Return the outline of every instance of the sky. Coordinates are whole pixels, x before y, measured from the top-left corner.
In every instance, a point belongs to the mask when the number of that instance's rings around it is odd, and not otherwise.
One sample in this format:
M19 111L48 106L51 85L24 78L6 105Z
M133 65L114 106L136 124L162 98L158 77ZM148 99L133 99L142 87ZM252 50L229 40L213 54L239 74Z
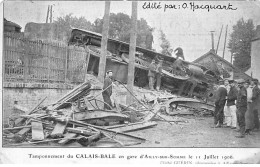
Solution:
M255 1L157 1L159 2L150 1L138 1L138 19L143 18L147 21L149 25L156 30L153 32L154 38L153 48L160 52L159 30L161 29L164 32L172 47L174 49L178 47L182 47L184 51L185 59L189 61L193 61L209 51L212 47L210 31L214 31L214 46L216 50L221 28L223 24L222 34L219 43L218 55L222 56L223 55L226 26L228 25L227 34L227 44L228 42L230 33L232 32L232 26L241 18L248 19L252 19L255 25L260 25L260 0ZM29 22L44 23L46 19L48 5L53 5L53 19L64 16L71 13L74 16L78 17L82 16L92 22L97 18L103 18L104 12L105 2L101 1L14 1L4 1L4 17L8 20L19 24L24 29L25 25ZM132 3L127 1L111 1L110 13L119 13L119 12L131 15L131 7ZM237 10L212 9L208 10L204 9L198 9L192 10L190 3L194 3L197 6L216 5L232 5L232 8ZM153 3L160 4L161 8L158 9L144 8L150 2L151 6ZM230 52L226 47L225 54L225 59L230 61ZM171 8L175 5L177 9ZM164 7L168 5L168 9ZM187 8L184 8L186 4Z

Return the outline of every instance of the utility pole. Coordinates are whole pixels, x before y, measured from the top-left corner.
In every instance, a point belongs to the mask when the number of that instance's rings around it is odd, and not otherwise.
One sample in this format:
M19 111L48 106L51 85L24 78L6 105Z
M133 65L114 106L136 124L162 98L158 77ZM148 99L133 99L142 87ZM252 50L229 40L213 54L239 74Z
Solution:
M223 55L223 59L225 54L226 41L228 28L228 25L226 25L226 29L225 38L224 44Z
M46 22L47 24L48 22L49 14L49 10L50 6L48 5L47 13Z
M210 31L211 33L212 46L212 50L214 51L214 31Z
M101 83L105 82L104 81L105 72L106 66L106 61L107 45L108 38L109 24L110 7L110 1L105 1L105 11L103 19L104 20L102 32L101 50L101 55L100 59L99 64L98 78Z
M216 50L216 54L217 54L220 40L222 34L223 26L224 25L222 25L219 37Z
M233 59L234 53L233 48L234 50L234 41L232 39L232 43L231 54L231 64L233 64Z
M134 78L135 62L136 43L137 29L137 8L138 2L136 1L132 1L132 8L131 25L130 43L130 46L129 51L130 49L129 55L128 72L127 87L129 91L131 91L127 93L127 96L126 101L128 105L132 104L133 98L130 92L133 93Z
M52 23L52 5L50 5L50 23Z

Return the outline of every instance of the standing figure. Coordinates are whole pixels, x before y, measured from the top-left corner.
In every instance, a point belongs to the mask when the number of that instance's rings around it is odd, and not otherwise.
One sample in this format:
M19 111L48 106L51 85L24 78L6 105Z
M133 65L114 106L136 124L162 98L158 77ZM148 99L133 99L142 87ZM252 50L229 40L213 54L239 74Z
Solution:
M149 86L150 90L154 90L154 86L155 76L156 66L154 58L149 66L148 76L149 82Z
M156 90L159 91L161 86L161 81L162 71L162 67L163 61L161 60L160 59L156 69Z
M245 115L247 108L247 91L245 87L247 85L243 84L246 82L242 79L240 79L237 81L239 89L237 97L237 101L236 105L237 109L237 116L238 122L240 129L240 135L234 137L240 138L244 138L245 136Z
M183 60L185 60L183 50L183 49L179 47L175 49L174 52L176 55L177 60L179 58L181 58Z
M223 123L224 112L223 114L223 112L226 101L227 91L224 85L220 85L216 92L215 106L214 119L214 123L216 128L218 128L222 127Z
M230 118L231 116L230 122L230 126L232 129L236 129L237 124L236 107L235 102L237 98L237 90L235 86L234 80L230 80L229 82L230 86L227 97L227 109L229 114L230 112Z
M257 132L259 129L259 122L258 109L260 101L260 90L258 86L258 81L257 79L253 79L251 83L252 87L253 87L252 92L252 106L254 117L254 128Z
M112 94L112 82L111 77L112 79L113 74L112 70L108 70L106 73L106 77L105 77L103 89L104 91L102 92L104 103L105 101L104 109L111 110L112 103L110 98Z
M224 125L225 123L226 127L230 127L231 125L231 115L228 105L227 107L227 102L224 108ZM228 94L230 90L229 80L228 82L227 78L225 81L224 79L224 85L227 91Z
M250 134L251 131L254 127L254 117L252 105L252 97L253 93L252 80L250 85L249 87L249 82L247 83L246 81L245 87L247 90L247 110L245 114L245 133L246 135Z
M146 37L145 41L146 49L152 50L152 45L154 42L152 33L153 31L152 27L147 34Z

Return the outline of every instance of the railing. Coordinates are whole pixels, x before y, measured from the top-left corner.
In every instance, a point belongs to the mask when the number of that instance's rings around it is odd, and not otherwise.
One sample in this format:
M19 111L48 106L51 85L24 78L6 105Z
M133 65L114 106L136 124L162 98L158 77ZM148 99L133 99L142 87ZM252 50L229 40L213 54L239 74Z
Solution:
M18 82L22 82L26 83L30 82L51 83L80 83L84 82L86 63L87 52L84 48L80 47L67 46L64 43L51 41L31 40L26 39L23 35L15 33L5 33L4 36L4 81Z

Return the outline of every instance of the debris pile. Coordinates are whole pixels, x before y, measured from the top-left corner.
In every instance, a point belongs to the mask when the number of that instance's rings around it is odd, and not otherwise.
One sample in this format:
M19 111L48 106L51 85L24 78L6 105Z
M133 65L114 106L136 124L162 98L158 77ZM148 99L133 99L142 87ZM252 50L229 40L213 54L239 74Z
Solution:
M180 123L188 123L187 119L177 116L184 115L202 115L210 113L214 107L194 99L178 97L169 93L161 91L151 91L135 87L133 96L135 100L133 104L127 105L125 100L128 90L125 85L119 84L115 82L113 86L113 97L114 105L112 110L103 110L104 103L102 97L102 85L94 76L89 75L85 83L79 85L75 88L59 99L54 103L47 106L41 106L42 102L47 98L42 99L32 110L25 109L20 107L19 110L24 110L23 114L15 118L10 126L4 129L4 138L10 146L31 145L35 144L62 145L67 145L74 144L85 147L97 147L105 143L113 142L112 147L119 146L126 146L138 144L145 142L145 138L139 136L131 135L127 132L135 131L156 126L158 121L165 121L172 125Z
M100 109L96 102L97 100L90 91L100 89L96 86L91 86L90 81L88 81L78 86L52 104L42 107L39 105L46 99L44 99L31 110L24 111L25 114L22 115L14 121L12 127L4 128L4 138L15 145L26 144L35 144L48 143L50 142L62 145L69 143L77 142L82 146L92 146L99 141L109 139L115 142L121 146L125 146L142 143L147 139L129 134L126 133L133 131L155 126L158 124L145 118L145 121L141 121L137 122L132 120L134 123L129 122L132 114L128 115L121 111L123 107L125 111L129 111L124 104L119 106L120 110L106 110ZM92 104L92 110L87 106ZM84 103L88 100L88 104Z

